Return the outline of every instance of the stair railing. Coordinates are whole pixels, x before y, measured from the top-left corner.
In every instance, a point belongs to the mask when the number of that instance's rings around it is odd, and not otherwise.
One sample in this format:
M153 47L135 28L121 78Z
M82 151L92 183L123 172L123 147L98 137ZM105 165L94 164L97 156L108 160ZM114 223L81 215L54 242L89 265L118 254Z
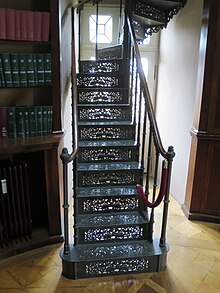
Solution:
M136 139L139 145L139 159L141 166L146 172L143 182L146 185L144 189L140 184L137 188L141 198L146 206L147 211L150 207L151 208L149 220L151 225L151 230L148 237L152 239L154 218L154 210L161 202L164 198L161 233L160 240L160 246L166 246L166 232L168 213L170 187L172 164L173 159L175 155L173 146L170 146L166 152L161 140L148 85L144 73L141 61L141 57L137 41L135 36L135 32L129 14L126 16L125 31L127 26L128 35L131 42L131 49L127 56L130 67L130 91L133 103L133 118L136 125ZM159 194L157 196L157 188L159 165L161 161L161 157L163 159ZM150 183L152 177L153 179L151 201L150 200Z
M71 89L72 95L72 135L73 149L70 154L65 146L62 150L60 157L62 161L63 167L63 199L64 219L64 254L68 254L70 252L69 233L69 209L70 205L69 205L68 182L68 164L75 161L78 151L78 125L77 102L77 91L76 68L75 52L75 48L74 17L74 13L75 9L81 9L82 5L88 2L88 0L82 2L82 3L71 8L71 13L72 21L71 19L72 27L72 47L71 54L72 60L71 77L72 85ZM74 216L74 224L76 220ZM75 210L75 205L74 208Z

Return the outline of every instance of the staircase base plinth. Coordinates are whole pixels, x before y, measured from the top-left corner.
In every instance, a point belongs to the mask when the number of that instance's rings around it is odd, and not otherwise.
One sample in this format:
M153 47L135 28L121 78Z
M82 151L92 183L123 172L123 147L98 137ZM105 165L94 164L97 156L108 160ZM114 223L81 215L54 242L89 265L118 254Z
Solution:
M60 254L62 261L62 274L69 279L75 279L99 277L118 275L154 272L158 272L163 270L166 268L167 258L167 253L169 250L169 244L164 247L160 247L158 238L151 242L147 241L134 241L131 243L117 243L107 244L75 245L77 246L71 245L69 254L65 254L62 248Z

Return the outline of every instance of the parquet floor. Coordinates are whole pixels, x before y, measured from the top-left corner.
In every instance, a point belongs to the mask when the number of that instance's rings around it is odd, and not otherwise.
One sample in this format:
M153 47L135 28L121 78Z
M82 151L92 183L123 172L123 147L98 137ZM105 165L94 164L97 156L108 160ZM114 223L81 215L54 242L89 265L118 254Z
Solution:
M220 225L211 223L197 222L188 221L183 214L180 207L172 198L170 207L167 239L170 246L167 269L161 273L140 274L136 274L103 278L72 280L67 279L61 275L61 261L59 257L59 252L61 244L49 246L14 257L0 262L0 293L30 292L31 293L53 293L51 292L66 293L70 292L77 293L152 293L161 292L184 293L188 292L203 293L215 293L220 292ZM156 219L155 235L158 233L159 224ZM156 218L159 218L161 212L158 208Z

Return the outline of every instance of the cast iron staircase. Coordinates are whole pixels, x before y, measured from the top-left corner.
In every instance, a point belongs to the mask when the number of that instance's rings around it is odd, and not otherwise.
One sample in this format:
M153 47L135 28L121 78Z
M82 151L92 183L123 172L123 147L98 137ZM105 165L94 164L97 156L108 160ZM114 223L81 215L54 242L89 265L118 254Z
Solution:
M113 59L104 52L107 60L85 61L80 61L77 77L77 94L78 104L77 123L78 127L79 149L77 158L76 149L69 155L67 149L63 149L61 156L64 168L64 192L65 244L60 254L62 259L63 273L66 277L75 279L120 274L152 272L164 270L166 266L166 258L169 248L165 236L169 197L169 189L172 161L174 156L173 147L169 148L167 152L163 149L155 122L147 86L140 68L140 62L137 50L137 41L143 40L148 32L152 33L155 27L166 27L167 21L155 19L153 12L160 9L170 18L169 8L176 9L182 7L184 1L131 1L127 6L130 15L125 25L125 31L130 31L133 46L129 54L124 52L123 58L117 60L113 52ZM165 195L161 239L153 239L154 205L151 209L147 208L150 179L150 165L144 163L146 144L147 138L148 158L149 163L153 148L155 152L153 182L153 196L152 201L156 203L159 159L161 155L165 160L166 178L162 176L163 194L161 200ZM74 159L74 244L69 244L68 235L68 214L69 202L67 190L67 164ZM145 120L150 120L141 126L140 119L137 115L143 106L144 100ZM142 38L137 27L142 27ZM145 183L145 195L141 190ZM144 178L144 168L148 170ZM151 8L154 2L155 7Z

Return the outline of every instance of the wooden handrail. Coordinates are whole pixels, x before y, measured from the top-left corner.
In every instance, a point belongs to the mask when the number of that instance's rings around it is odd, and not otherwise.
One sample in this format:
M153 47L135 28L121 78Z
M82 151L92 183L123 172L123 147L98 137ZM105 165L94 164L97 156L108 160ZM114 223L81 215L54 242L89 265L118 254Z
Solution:
M150 94L149 89L144 73L141 61L141 57L136 38L134 30L132 26L131 21L129 15L127 15L127 19L129 30L130 30L131 38L134 48L134 50L137 62L137 65L142 86L143 86L143 90L145 99L147 105L149 118L151 125L151 127L156 146L160 154L165 158L167 158L167 153L163 147L156 119L154 111Z

